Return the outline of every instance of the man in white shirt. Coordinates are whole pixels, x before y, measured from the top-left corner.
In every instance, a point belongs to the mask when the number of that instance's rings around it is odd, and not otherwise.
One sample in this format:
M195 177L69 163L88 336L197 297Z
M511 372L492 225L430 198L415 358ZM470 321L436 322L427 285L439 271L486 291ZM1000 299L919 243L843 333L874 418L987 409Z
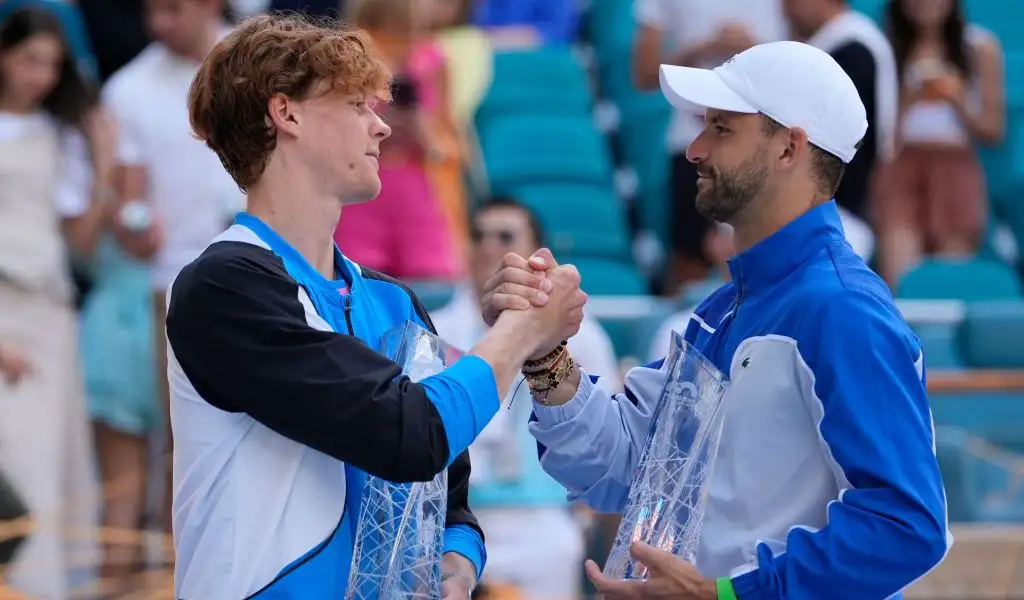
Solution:
M118 198L122 205L117 233L122 245L132 254L151 261L157 334L158 378L163 403L167 403L166 346L164 330L166 289L180 269L197 257L242 205L242 195L213 152L192 136L187 107L188 90L203 58L228 29L221 19L222 0L146 0L147 24L155 40L138 56L112 76L103 89L103 99L117 119L119 135L117 156L120 166ZM167 492L166 529L170 531L169 488Z
M537 458L536 445L527 428L532 404L529 389L519 378L499 411L470 448L473 466L470 478L470 500L487 540L488 564L483 583L510 585L530 600L574 598L579 596L581 579L575 566L584 558L584 532L579 520L571 515L564 488L544 472ZM473 280L460 286L451 302L430 316L438 332L448 343L465 350L474 346L487 330L478 300L507 252L528 256L543 245L543 232L535 213L512 198L495 198L484 204L473 216L471 227L472 244L470 262ZM612 375L601 383L613 393L621 388L618 365L610 339L599 323L584 316L579 332L567 342L578 363Z
M874 252L874 234L869 225L871 183L876 165L893 159L899 87L895 58L890 42L871 18L853 9L847 0L783 0L783 8L796 38L828 52L852 79L867 110L869 128L862 147L847 168L835 198L844 220L844 229L850 242L861 257L870 262Z
M653 91L659 87L658 69L661 64L707 68L716 66L731 56L759 43L784 39L788 30L778 0L718 0L712 1L676 0L636 0L636 15L639 28L635 43L633 72L636 87ZM674 294L680 284L703 281L713 267L707 254L706 240L713 224L695 210L697 172L695 165L685 159L685 149L703 128L703 119L677 110L670 125L667 142L671 156L670 175L670 223L671 239L670 258L665 289L667 294Z

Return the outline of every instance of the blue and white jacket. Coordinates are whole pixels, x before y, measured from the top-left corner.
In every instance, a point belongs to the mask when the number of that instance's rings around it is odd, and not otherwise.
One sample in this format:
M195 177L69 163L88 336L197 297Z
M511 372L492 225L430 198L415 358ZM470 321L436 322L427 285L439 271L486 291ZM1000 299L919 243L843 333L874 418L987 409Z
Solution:
M175 547L175 597L181 600L339 600L345 598L363 486L368 473L395 482L426 481L448 468L449 488L444 551L464 554L481 573L485 559L482 533L468 505L469 457L465 450L499 409L497 387L491 367L476 356L465 356L442 373L413 384L395 363L376 351L383 333L410 320L433 330L429 317L412 292L397 281L349 262L336 250L337 279L328 279L316 271L295 249L257 218L243 215L178 275L169 292L167 322L170 411L174 437L173 528Z
M846 243L834 201L813 209L730 262L731 280L695 309L684 336L731 380L725 398L725 421L719 452L710 478L703 531L695 566L707 577L729 577L739 600L881 600L894 597L940 562L950 546L944 490L935 453L934 428L926 390L921 346L899 313L886 286ZM634 369L627 375L625 394L609 396L585 376L572 400L559 407L536 406L530 429L539 443L542 466L577 498L599 511L621 512L666 374L661 361Z

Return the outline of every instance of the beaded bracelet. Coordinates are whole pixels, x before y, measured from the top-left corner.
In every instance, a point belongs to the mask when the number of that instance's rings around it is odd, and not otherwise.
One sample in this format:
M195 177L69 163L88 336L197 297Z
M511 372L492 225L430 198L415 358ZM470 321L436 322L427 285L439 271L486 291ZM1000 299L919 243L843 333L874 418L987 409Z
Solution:
M567 345L567 340L563 340L556 348L546 355L538 359L530 360L526 360L523 365L524 372L526 372L527 368L540 367L544 367L547 365L565 349Z

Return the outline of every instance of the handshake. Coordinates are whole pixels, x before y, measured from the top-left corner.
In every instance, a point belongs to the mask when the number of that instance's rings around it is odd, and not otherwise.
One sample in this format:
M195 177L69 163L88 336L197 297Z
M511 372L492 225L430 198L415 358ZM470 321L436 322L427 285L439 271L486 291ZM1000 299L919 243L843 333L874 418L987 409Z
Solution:
M559 266L548 249L540 249L527 259L514 253L506 254L496 272L485 284L481 304L484 322L492 327L500 320L515 325L528 348L530 358L547 355L579 331L583 317L583 309L588 297L580 288L580 275L572 264Z

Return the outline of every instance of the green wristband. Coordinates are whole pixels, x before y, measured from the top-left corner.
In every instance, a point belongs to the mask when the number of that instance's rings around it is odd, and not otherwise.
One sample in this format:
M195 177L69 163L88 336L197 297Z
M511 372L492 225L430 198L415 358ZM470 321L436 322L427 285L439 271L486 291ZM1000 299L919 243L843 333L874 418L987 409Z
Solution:
M730 577L719 577L716 581L718 600L739 600L736 594Z

